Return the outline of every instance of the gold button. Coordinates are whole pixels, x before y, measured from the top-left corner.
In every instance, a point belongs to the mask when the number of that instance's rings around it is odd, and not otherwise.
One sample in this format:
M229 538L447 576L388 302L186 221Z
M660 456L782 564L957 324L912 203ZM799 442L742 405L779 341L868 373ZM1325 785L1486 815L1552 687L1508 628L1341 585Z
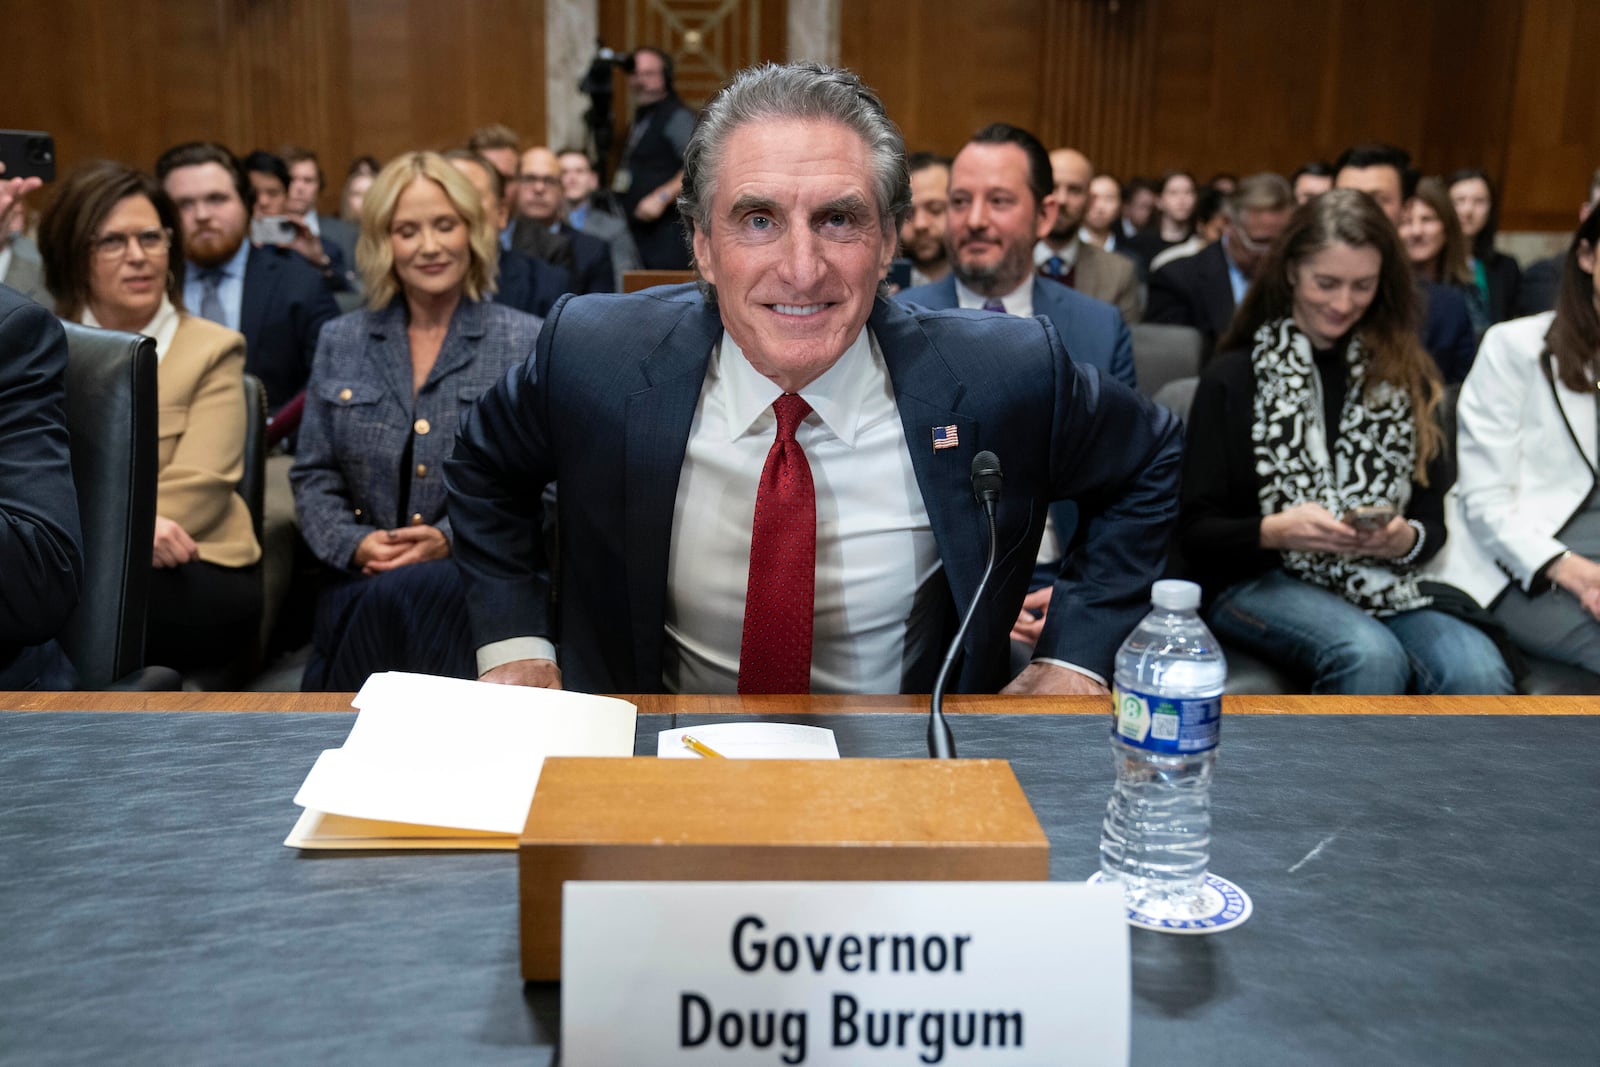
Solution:
M423 524L423 517L421 513L414 513L411 518L411 525L415 526Z
M342 401L348 401L352 398L353 394L352 390L349 388L343 388L339 394L339 399Z
M414 429L417 434L421 435L425 435L429 433L431 428L427 419L423 418L418 418L414 424Z
M428 469L426 465L420 463L416 465L415 472L418 477L425 477Z

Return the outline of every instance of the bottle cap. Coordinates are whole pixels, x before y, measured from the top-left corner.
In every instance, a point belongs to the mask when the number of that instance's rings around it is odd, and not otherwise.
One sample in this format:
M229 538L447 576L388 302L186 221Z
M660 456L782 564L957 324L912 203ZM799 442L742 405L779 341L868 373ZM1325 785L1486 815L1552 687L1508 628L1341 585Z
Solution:
M1197 584L1189 581L1172 579L1165 579L1154 582L1151 592L1151 601L1155 606L1168 610L1194 610L1199 607L1201 600L1201 589Z

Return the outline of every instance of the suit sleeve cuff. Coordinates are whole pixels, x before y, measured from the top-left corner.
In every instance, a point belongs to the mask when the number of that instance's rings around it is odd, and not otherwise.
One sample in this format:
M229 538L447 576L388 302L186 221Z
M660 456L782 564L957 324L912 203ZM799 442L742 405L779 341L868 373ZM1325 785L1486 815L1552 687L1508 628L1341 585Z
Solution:
M477 649L476 654L478 673L480 677L494 668L513 661L525 659L544 659L553 662L557 661L555 646L549 640L540 637L526 636L510 638L490 643Z
M1063 660L1046 657L1036 657L1031 660L1032 663L1043 663L1065 668L1074 671L1091 679L1100 685L1109 688L1107 681L1103 676L1086 668Z

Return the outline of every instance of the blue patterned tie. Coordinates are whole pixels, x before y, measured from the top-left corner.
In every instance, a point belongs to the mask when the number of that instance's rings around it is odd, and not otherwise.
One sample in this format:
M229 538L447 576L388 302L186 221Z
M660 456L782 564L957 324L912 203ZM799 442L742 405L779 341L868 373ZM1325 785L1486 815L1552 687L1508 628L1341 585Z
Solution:
M214 268L200 270L200 278L202 286L202 294L199 314L204 318L221 325L227 326L225 313L219 297L219 288L223 275L222 271Z

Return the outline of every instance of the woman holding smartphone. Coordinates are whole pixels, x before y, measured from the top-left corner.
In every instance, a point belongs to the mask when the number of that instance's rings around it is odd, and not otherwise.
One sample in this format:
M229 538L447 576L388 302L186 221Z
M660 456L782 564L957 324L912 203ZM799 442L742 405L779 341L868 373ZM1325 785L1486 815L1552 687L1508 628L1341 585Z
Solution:
M1489 635L1444 607L1459 598L1420 585L1416 571L1444 542L1443 502L1451 468L1435 413L1442 389L1437 369L1417 338L1418 309L1408 261L1392 224L1366 193L1334 190L1300 207L1271 252L1198 386L1189 420L1179 527L1182 547L1207 592L1209 624L1225 640L1308 674L1316 693L1511 693L1512 676Z

